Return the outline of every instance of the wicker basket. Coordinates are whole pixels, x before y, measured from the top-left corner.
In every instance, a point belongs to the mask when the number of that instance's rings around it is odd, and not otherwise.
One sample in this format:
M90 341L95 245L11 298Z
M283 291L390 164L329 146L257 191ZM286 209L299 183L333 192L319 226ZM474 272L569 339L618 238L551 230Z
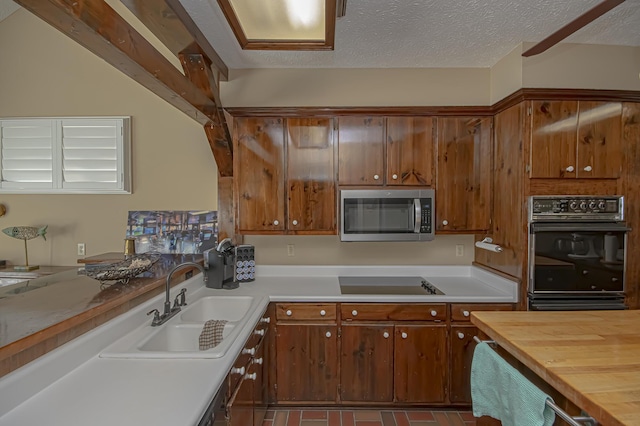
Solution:
M127 284L131 278L135 277L149 270L160 258L162 254L153 252L154 253L145 253L129 257L123 261L106 265L101 265L85 268L84 274L89 277L99 281L102 285L120 283Z

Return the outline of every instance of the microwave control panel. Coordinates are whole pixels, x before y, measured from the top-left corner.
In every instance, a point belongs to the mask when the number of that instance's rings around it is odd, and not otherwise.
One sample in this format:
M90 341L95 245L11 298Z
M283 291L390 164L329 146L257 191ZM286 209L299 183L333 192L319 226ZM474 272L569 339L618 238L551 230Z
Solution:
M421 211L421 218L420 233L432 233L432 215L433 211L432 206L432 198L424 198L420 199Z
M573 220L619 221L623 221L623 197L619 196L534 196L530 198L529 209L531 221L542 220L541 221L575 219Z

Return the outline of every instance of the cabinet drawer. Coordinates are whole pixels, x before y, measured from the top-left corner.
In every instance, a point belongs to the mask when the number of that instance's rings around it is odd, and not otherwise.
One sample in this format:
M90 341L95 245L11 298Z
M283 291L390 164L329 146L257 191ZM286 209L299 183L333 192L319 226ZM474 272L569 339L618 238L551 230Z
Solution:
M470 313L473 311L509 311L513 310L513 305L509 304L451 304L451 320L454 321L470 322Z
M336 320L336 304L328 303L278 303L276 306L276 317L278 321L287 320Z
M341 306L341 317L343 321L376 320L415 321L446 321L447 317L447 304L387 304L379 303L363 304L343 303Z

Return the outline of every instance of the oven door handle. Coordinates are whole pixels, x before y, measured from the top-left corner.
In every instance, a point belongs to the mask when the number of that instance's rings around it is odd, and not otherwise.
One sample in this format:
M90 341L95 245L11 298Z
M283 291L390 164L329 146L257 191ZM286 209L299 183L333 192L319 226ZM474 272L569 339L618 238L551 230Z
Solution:
M596 232L628 232L632 230L623 223L610 223L606 222L600 223L580 223L572 222L570 223L534 223L530 224L530 233L532 234L538 232L587 232L591 231Z

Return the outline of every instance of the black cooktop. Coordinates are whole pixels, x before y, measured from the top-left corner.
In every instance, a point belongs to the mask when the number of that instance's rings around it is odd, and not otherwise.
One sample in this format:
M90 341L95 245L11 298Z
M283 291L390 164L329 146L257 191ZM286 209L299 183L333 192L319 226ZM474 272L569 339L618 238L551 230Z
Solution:
M377 276L373 277L361 276L350 276L346 277L340 276L338 278L342 294L363 294L386 295L445 295L439 289L422 277L416 276L403 276L391 277Z

